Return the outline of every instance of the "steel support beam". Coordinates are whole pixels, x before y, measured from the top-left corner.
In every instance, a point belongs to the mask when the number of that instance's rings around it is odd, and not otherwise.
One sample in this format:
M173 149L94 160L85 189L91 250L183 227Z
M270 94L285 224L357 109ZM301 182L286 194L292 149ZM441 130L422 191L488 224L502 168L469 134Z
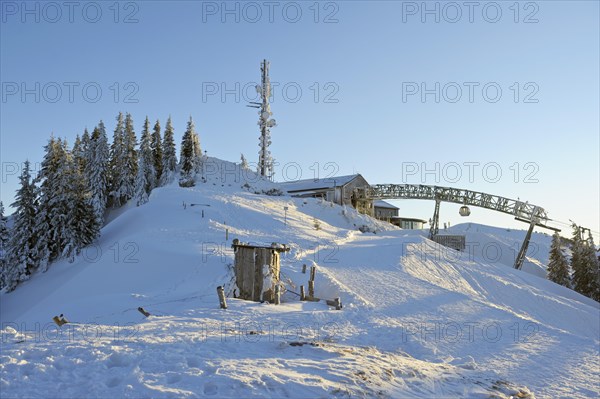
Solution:
M432 221L430 227L429 239L433 239L433 237L437 235L439 231L439 215L440 205L441 201L440 200L436 198L435 201L435 207L433 216Z
M530 224L524 240L517 256L515 260L514 269L520 270L524 261L528 248L530 241L531 236L533 231L536 224L536 220L532 220Z

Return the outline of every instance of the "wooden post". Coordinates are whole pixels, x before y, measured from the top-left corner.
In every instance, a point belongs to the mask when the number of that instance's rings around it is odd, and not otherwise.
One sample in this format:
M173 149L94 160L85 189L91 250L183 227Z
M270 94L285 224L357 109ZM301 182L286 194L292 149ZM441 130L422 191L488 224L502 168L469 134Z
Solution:
M341 310L342 308L342 306L341 299L338 297L334 299L335 305L336 310Z
M342 308L341 298L336 298L333 300L326 300L327 304L327 305L335 307L336 310L341 310Z
M146 317L149 317L151 314L148 312L142 307L138 307L138 309L136 309Z
M303 274L306 274L306 270L307 266L306 264L303 264L302 271Z
M275 305L279 305L280 303L280 286L278 282L275 286L275 294L274 303Z
M224 290L222 286L218 286L217 289L217 291L220 303L220 308L223 309L227 309L226 299L225 297Z
M335 310L342 310L342 300L339 298L335 298L333 301L327 300L327 305L335 307Z
M60 316L55 316L53 317L53 321L60 327L65 324L69 322L64 318L63 314L60 314Z
M311 266L309 282L308 281L308 285L309 295L308 293L309 298L313 299L315 294L314 291L314 283L316 272L316 266Z
M300 288L300 299L301 301L305 301L306 300L305 291L304 285L301 285Z

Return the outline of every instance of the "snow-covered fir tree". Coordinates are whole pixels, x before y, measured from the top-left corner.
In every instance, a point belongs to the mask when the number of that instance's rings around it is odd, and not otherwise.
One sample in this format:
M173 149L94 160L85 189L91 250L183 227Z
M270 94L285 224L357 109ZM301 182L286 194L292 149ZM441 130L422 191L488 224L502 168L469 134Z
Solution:
M125 153L126 158L125 161L125 193L126 201L134 197L135 191L135 185L137 177L138 167L138 151L136 150L137 144L137 139L134 128L133 120L131 114L127 113L125 117L125 133L124 137Z
M85 161L86 163L85 155L85 151L82 144L82 141L79 135L76 135L76 139L75 139L73 147L71 151L72 154L74 159L81 171L83 171L85 167ZM85 129L85 133L87 133L87 129ZM89 134L88 137L89 139Z
M573 224L573 231L570 248L571 254L571 258L570 265L573 272L572 281L572 285L574 290L585 295L587 284L587 279L586 272L582 265L582 258L583 242L581 238L581 234L580 229L577 225Z
M241 160L240 165L242 169L246 170L250 169L249 166L248 162L246 158L242 152L241 156Z
M18 283L28 279L31 274L37 269L38 263L35 254L35 246L38 239L35 234L36 214L36 192L34 183L31 181L30 162L25 161L20 177L20 187L15 196L15 201L11 206L15 208L13 229L9 243L6 259L0 278L2 287L9 292L15 289Z
M163 152L162 145L161 128L159 120L157 120L154 126L152 136L151 144L151 148L153 155L154 162L153 163L155 174L155 187L159 186L161 185L163 170Z
M591 232L583 246L581 254L581 259L584 268L588 271L589 277L588 287L587 288L588 292L586 295L600 303L600 266L598 258L596 254L597 251Z
M140 145L139 158L138 173L136 177L136 186L135 197L138 206L148 201L148 196L155 185L156 177L154 166L154 155L151 146L152 138L149 130L150 128L148 117L146 118L142 132Z
M5 260L9 242L9 230L7 224L7 219L4 214L4 207L2 202L0 200L0 289L4 288L3 287L2 278L2 274L5 267Z
M46 271L51 261L51 255L49 242L51 241L50 234L50 220L48 207L40 205L42 196L42 191L41 187L35 187L36 191L36 197L38 200L37 216L34 228L37 239L34 250L34 253L38 263L38 267L42 272ZM33 181L37 181L39 178Z
M149 193L146 188L151 184L147 181L147 176L145 172L148 168L147 161L145 157L141 156L139 160L139 165L138 174L136 180L136 190L134 198L137 206L143 205L148 202L149 198Z
M4 257L8 242L9 236L9 231L7 222L7 218L4 214L5 211L4 206L2 201L0 201L0 258Z
M41 169L37 179L40 183L39 214L36 230L40 236L40 242L38 246L38 252L49 253L49 260L57 259L63 253L68 227L68 222L67 218L68 210L67 197L69 182L68 183L69 164L72 160L72 156L67 149L67 143L60 139L56 139L52 137L45 147L46 153L42 162Z
M163 171L162 184L166 184L172 181L176 172L177 164L176 147L174 137L174 132L170 115L166 124L162 145L163 153Z
M596 301L600 302L600 248L597 248L596 251L596 279L596 285L598 289L594 298Z
M592 248L593 242L590 244L589 240L584 240L581 236L581 230L577 225L573 224L573 232L571 248L571 267L573 271L573 289L581 294L593 298L597 287L597 259L595 255L595 248Z
M81 170L78 162L68 148L66 141L52 138L46 147L46 153L38 179L40 181L39 212L35 228L38 241L34 251L39 262L39 269L45 272L50 261L63 257L73 258L85 246L91 243L98 236L99 224L92 203L90 185L85 173Z
M126 159L124 116L120 112L116 119L117 123L113 135L113 140L110 149L108 179L109 193L108 204L112 207L119 207L126 202L126 171L125 169Z
M189 187L195 185L195 177L201 166L199 163L201 162L201 152L198 135L196 134L194 124L191 116L182 139L180 159L180 166L181 174L179 183L183 187Z
M568 262L561 248L561 239L557 231L553 236L550 251L548 269L548 279L556 283L567 287L571 287L571 282L569 266Z
M192 128L193 132L192 137L193 142L194 158L194 163L195 173L199 173L201 172L202 164L202 152L200 144L200 140L199 135L195 132L193 122L190 116L190 121L192 124Z
M86 166L84 173L89 184L90 192L90 200L93 207L97 225L101 227L104 223L104 215L106 210L108 198L108 178L109 156L109 148L104 124L101 120L98 125L93 131L85 158L86 158Z
M66 163L63 169L64 176L60 176L65 183L66 187L64 199L67 212L67 228L65 232L64 243L64 248L61 255L69 258L72 262L74 257L79 254L82 248L92 243L99 235L99 226L91 199L91 190L83 172L79 168L74 158L67 156L65 160Z
M91 142L91 138L87 128L85 128L81 138L81 148L84 158L84 162L88 161L87 160L84 155L88 153ZM85 164L84 163L82 170L81 168L82 172L85 167Z

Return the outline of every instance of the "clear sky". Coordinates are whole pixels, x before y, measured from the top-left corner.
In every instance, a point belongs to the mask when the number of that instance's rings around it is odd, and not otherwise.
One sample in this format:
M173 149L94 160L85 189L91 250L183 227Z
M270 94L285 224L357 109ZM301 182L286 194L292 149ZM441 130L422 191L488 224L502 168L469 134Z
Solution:
M326 1L267 2L121 1L26 2L2 0L0 41L2 202L12 204L20 166L25 159L38 164L43 156L43 147L51 134L72 140L104 119L111 140L118 111L132 113L138 135L145 116L165 122L172 115L178 144L190 114L194 118L203 148L209 155L237 162L243 152L253 162L258 161L258 114L245 103L256 99L253 83L260 79L260 61L266 57L271 63L271 78L274 83L272 109L279 126L272 130L272 152L277 161L275 180L302 178L359 172L371 183L417 183L458 187L525 200L545 208L552 219L568 223L569 218L597 232L599 227L599 145L599 1L476 2ZM527 227L506 215L473 208L470 218L459 218L458 205L442 204L440 221L454 224L467 221L522 228ZM433 202L398 200L402 215L429 219L433 211Z

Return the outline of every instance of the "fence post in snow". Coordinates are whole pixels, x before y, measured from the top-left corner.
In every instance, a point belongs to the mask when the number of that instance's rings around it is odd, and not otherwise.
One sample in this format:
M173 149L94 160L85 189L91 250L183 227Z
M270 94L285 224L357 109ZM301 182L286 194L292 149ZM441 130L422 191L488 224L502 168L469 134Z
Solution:
M315 294L314 289L314 282L316 274L316 266L311 266L309 282L308 281L309 298L313 299Z
M220 303L220 308L223 309L227 309L226 299L225 297L224 290L222 286L218 286L217 289L217 291Z
M300 288L300 299L301 301L305 301L306 300L305 291L304 285L301 285Z
M280 285L276 283L275 288L274 303L275 305L279 305L280 303Z
M312 280L308 282L309 298L314 298L314 280L313 282Z

